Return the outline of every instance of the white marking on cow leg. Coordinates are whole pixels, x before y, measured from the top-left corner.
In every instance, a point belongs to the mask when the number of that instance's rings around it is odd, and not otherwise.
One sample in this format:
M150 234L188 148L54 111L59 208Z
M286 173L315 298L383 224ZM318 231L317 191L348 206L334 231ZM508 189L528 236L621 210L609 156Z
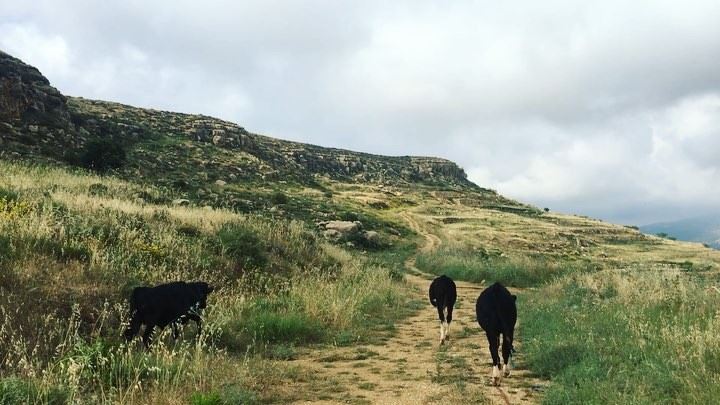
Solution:
M510 363L503 365L503 373L505 377L506 377L510 376L511 368L511 367Z
M448 322L446 322L445 325L445 339L447 340L449 337L449 327L450 323Z
M440 324L440 344L443 344L445 339L445 333L444 324L442 321Z
M500 381L500 376L501 378L499 367L497 366L493 366L492 373L492 384L496 386L499 385Z

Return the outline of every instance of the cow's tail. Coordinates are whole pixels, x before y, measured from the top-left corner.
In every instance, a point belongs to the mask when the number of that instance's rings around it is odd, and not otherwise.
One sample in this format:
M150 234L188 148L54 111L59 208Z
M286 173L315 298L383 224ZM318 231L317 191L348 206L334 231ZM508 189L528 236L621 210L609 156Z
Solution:
M513 339L510 338L513 334L513 327L507 324L507 322L501 320L502 333L504 342L505 342L509 345L511 354L515 352L515 350L513 344Z

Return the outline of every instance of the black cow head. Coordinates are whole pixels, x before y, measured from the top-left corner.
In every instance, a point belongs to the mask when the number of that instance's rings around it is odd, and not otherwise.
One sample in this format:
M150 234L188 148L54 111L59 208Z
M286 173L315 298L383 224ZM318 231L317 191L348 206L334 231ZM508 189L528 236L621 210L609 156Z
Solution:
M210 293L214 291L214 287L210 286L207 282L198 282L197 283L193 283L196 291L201 298L198 304L198 308L202 309L206 308L207 302L207 297Z

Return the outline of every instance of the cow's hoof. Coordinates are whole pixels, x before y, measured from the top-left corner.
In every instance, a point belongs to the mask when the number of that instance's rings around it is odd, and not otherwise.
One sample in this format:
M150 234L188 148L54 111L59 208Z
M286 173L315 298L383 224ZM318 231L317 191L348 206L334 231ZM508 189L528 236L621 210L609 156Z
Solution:
M494 366L492 370L492 375L491 373L492 381L492 385L497 386L499 386L501 377L501 373L499 368L498 366Z
M504 377L509 377L511 373L511 369L509 365L507 364L505 364L503 368L503 373Z

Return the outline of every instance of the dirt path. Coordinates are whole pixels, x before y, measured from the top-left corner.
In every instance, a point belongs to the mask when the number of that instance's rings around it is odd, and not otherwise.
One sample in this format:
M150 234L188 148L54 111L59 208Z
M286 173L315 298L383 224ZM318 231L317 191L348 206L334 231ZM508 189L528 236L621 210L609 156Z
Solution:
M383 344L345 347L333 347L309 352L296 362L303 369L320 379L328 382L321 395L324 399L312 403L428 404L437 403L477 403L524 404L537 402L538 393L532 388L538 386L538 381L529 378L526 370L515 370L510 378L504 379L500 388L492 386L490 382L491 363L485 336L475 321L474 302L482 289L479 285L457 281L458 298L449 335L449 343L439 346L439 322L436 311L427 302L427 289L432 276L424 273L415 267L415 258L410 258L405 264L407 271L406 281L413 287L417 300L423 303L423 308L397 325L394 334ZM403 217L413 230L424 236L426 241L420 250L426 252L436 249L443 243L438 236L424 230L412 214L404 213Z

